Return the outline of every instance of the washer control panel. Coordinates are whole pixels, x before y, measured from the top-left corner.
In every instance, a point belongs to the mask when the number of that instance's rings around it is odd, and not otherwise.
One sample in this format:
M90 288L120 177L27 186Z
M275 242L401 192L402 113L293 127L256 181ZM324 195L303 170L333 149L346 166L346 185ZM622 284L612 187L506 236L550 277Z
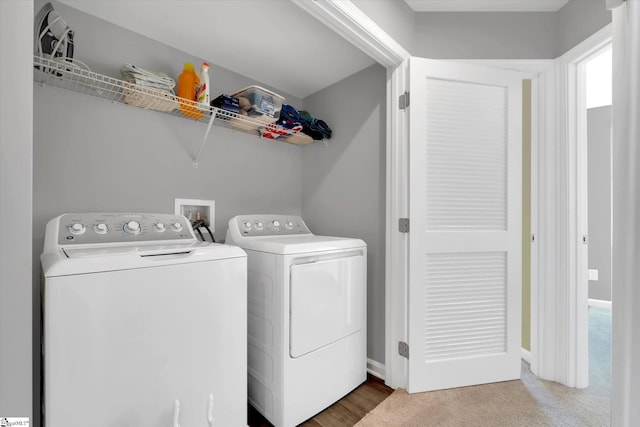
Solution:
M234 227L239 231L239 235L248 237L253 236L266 236L283 235L306 234L311 234L301 217L289 215L242 215L234 217L230 222L229 227Z
M176 240L195 239L188 221L184 216L171 214L108 213L76 213L63 215L59 218L58 229L58 244L62 245L137 242L172 241Z

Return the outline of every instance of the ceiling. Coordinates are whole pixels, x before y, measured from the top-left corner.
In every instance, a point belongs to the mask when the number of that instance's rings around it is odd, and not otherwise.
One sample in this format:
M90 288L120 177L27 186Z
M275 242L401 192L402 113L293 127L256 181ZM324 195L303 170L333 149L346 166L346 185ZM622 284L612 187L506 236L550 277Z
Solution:
M375 61L290 1L286 0L159 0L152 2L148 0L91 0L59 0L60 2L113 23L220 66L251 78L261 83L298 97L303 98L369 66Z
M553 12L557 11L565 5L570 0L404 0L415 12Z

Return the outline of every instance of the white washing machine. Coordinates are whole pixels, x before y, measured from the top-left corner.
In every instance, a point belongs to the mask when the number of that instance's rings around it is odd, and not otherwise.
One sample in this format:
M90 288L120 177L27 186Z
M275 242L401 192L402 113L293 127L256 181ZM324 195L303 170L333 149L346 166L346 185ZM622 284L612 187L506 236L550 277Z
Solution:
M230 219L225 243L241 246L248 255L248 389L250 403L277 427L295 426L331 405L366 380L366 243L359 239L319 236L312 234L300 217L281 215L242 215Z
M46 427L102 427L123 426L147 427L170 426L176 427L247 426L246 357L246 255L240 248L198 241L184 216L163 214L75 213L61 215L47 223L42 262L43 271L44 419Z

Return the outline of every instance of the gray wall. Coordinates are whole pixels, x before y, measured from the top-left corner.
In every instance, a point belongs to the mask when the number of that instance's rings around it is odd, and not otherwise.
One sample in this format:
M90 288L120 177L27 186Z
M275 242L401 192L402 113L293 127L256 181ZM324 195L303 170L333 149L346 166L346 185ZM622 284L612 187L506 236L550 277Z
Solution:
M611 191L611 129L612 125L611 106L605 106L588 110L587 126L588 130L587 138L588 164L588 222L589 238L588 259L589 269L597 269L599 276L598 281L589 281L588 297L592 299L611 301L612 252L611 231L612 224L611 211L612 196Z
M300 213L302 200L300 179L302 147L260 139L254 136L214 126L202 153L197 170L192 167L192 160L199 148L206 130L206 124L131 107L55 88L36 85L34 97L34 224L35 252L40 250L46 221L63 212L72 211L109 210L173 212L174 197L216 200L216 238L224 239L228 219L237 213L265 212ZM130 62L150 70L163 71L177 79L184 62L199 63L206 59L212 66L210 70L212 96L241 89L256 82L218 66L209 58L196 58L150 39L58 3L53 5L75 31L76 46L75 57L83 59L94 71L119 78L120 64ZM301 100L279 91L291 105L301 107Z
M433 12L417 13L415 21L415 40L411 52L417 56L438 59L555 59L611 22L611 13L604 8L604 0L572 0L557 12L524 13L508 12L495 13L489 12L447 12L437 13Z
M306 147L303 153L303 215L313 233L321 234L362 238L368 245L367 269L368 283L367 307L368 335L368 357L381 363L385 361L385 307L384 303L385 287L385 213L386 87L386 69L376 64L329 87L305 99L305 107L329 123L335 135L326 145L316 144Z
M531 13L451 12L433 13L429 12L416 14L416 36L412 52L417 56L438 59L537 59L557 57L556 52L558 33L555 13Z
M612 18L611 12L606 9L605 0L570 0L558 13L558 48L557 53L554 58L563 54L611 22Z
M32 66L32 35L33 3L16 0L1 0L0 5L0 49L2 56L0 63L0 162L0 416L32 417L32 305L31 274L32 140L32 77L29 71Z
M406 50L413 54L412 48L415 36L415 14L405 1L391 0L352 0L352 2Z

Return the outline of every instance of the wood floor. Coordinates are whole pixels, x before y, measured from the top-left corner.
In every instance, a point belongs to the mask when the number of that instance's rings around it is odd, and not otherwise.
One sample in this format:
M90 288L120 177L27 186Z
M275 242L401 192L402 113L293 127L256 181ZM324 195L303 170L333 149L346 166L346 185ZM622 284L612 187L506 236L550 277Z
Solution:
M303 427L350 427L354 425L388 396L394 391L385 385L383 381L373 376L368 375L367 381L353 391L342 399L331 406L324 411L316 415L302 424ZM272 425L259 413L249 405L248 422L248 427L272 427Z

